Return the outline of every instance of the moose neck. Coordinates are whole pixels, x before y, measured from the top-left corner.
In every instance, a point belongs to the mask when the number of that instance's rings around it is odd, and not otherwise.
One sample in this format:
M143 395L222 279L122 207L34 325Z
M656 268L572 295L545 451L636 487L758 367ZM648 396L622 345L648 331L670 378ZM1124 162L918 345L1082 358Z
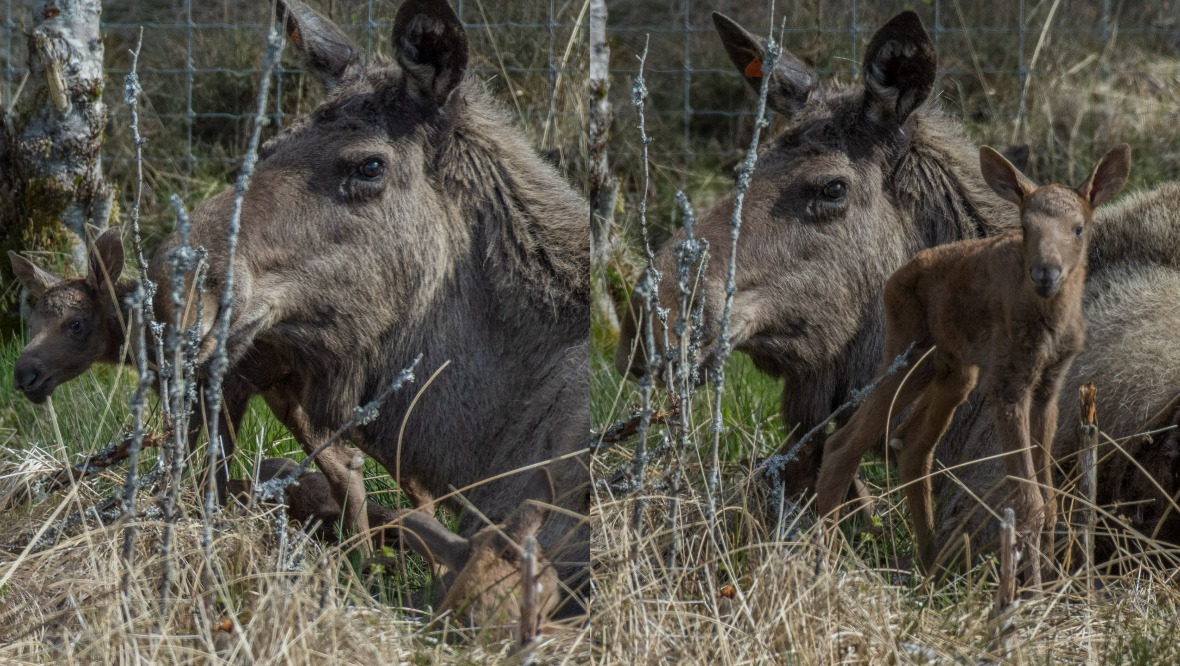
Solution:
M918 243L911 254L925 248L966 239L993 235L1018 226L1018 213L1012 206L995 195L981 176L977 149L963 133L957 121L947 117L939 110L926 106L911 119L914 128L912 141L907 151L894 165L890 182L903 213L915 223Z
M589 324L588 216L586 204L550 164L546 164L481 92L469 84L462 119L441 163L451 166L442 175L445 191L469 192L457 205L460 219L476 221L471 227L473 257L489 293L497 329L511 335L555 336L562 343L585 339Z

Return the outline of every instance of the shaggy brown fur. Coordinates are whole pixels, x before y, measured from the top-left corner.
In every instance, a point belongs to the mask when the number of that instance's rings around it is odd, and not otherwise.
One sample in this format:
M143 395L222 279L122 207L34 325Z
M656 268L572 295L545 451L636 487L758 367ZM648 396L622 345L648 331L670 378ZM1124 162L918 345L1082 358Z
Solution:
M1051 450L1057 424L1057 402L1064 375L1085 342L1082 300L1092 209L1116 194L1125 183L1130 164L1129 148L1122 144L1101 159L1088 180L1077 191L1057 184L1037 188L995 150L981 149L981 171L998 195L1020 206L1022 228L988 238L967 240L922 250L887 280L884 295L886 327L885 350L876 390L841 429L826 442L816 491L819 514L835 519L841 499L855 475L859 461L887 428L890 414L915 405L888 443L898 451L901 479L914 522L918 551L926 567L933 565L931 472L934 450L960 404L971 394L982 371L984 393L990 401L1009 480L1019 529L1028 546L1024 559L1030 585L1040 585L1041 558L1032 553L1052 553L1056 515ZM912 373L888 373L898 356L906 355Z
M819 85L814 72L786 70L776 79L793 82L771 98L791 100L774 108L789 120L785 131L762 148L746 199L737 256L737 285L730 335L735 348L750 355L759 369L785 379L781 413L786 424L803 432L822 422L855 390L869 383L883 351L884 325L882 290L887 277L922 248L1001 232L1016 225L1015 210L992 193L981 177L976 151L958 123L927 101L936 70L933 45L916 15L906 11L876 33L865 54L864 82L850 87ZM1129 196L1095 214L1084 305L1088 323L1087 346L1075 362L1062 390L1057 448L1067 455L1076 450L1077 387L1089 377L1097 381L1102 428L1114 436L1131 435L1180 387L1180 358L1175 353L1180 322L1180 184L1166 184L1155 190ZM1007 504L1001 462L986 459L996 439L983 397L977 392L959 409L939 448L937 463L956 468L954 483L941 473L935 479L937 543L960 545L955 530L986 531L972 546L975 553L988 546L994 523L991 512ZM726 261L712 260L696 296L704 307L703 339L714 344L724 296ZM710 242L714 258L729 256L732 197L722 201L699 220L695 233ZM786 472L787 487L801 494L811 493L820 456L818 440ZM623 370L643 363L633 314L625 323L616 364ZM657 266L665 276L676 276L674 249L684 236L680 232L658 251ZM661 305L670 309L669 321L676 321L679 305L670 279L660 286ZM740 39L739 49L762 55L761 40L722 30L723 40Z

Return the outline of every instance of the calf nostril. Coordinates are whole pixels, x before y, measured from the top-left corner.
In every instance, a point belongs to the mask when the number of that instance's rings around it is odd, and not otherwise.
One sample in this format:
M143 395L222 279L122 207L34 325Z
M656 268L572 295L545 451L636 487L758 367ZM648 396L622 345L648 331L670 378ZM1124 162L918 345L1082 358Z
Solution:
M1055 267L1033 266L1030 270L1030 275L1034 283L1050 285L1055 284L1059 281L1062 273L1061 268Z

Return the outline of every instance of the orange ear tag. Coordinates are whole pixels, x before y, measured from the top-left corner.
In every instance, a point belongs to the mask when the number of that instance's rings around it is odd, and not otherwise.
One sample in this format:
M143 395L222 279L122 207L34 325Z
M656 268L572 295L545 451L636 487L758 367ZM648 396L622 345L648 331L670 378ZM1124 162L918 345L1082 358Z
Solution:
M300 43L302 38L300 29L297 26L290 34L290 38L293 43L297 45Z
M745 68L744 73L746 77L755 78L762 78L763 74L762 67L762 61L756 57Z

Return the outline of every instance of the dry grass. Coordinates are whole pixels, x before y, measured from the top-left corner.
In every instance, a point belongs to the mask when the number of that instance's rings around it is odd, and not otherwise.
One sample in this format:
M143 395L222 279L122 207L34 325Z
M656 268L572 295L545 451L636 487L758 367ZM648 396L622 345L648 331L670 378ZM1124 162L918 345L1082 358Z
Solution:
M286 534L293 545L286 561L280 563L271 512L234 508L220 519L215 540L212 582L205 573L201 521L193 516L177 522L173 563L177 574L169 605L162 611L158 586L163 568L159 548L163 523L142 519L129 571L120 556L124 532L122 524L77 528L42 552L0 553L0 662L59 663L281 663L285 664L464 663L516 663L512 641L493 641L481 635L462 637L451 625L436 623L373 593L378 576L358 574L343 550L318 544L293 527ZM6 522L0 532L0 543L27 544L29 534L50 521L97 499L90 487L81 485ZM555 662L588 658L587 628L552 626L533 652L538 658ZM197 496L186 497L185 507L198 506ZM123 591L119 581L127 573L131 584Z
M897 487L879 487L882 524L875 534L845 523L836 549L821 545L820 530L806 511L776 539L765 533L757 488L739 466L729 467L727 500L716 524L708 522L702 466L690 462L680 471L689 482L680 493L651 491L618 498L600 487L596 502L596 612L592 621L600 641L600 663L788 664L1175 663L1180 657L1180 641L1174 632L1180 617L1180 591L1176 584L1177 547L1120 531L1119 566L1060 570L1051 590L1020 599L1013 612L1000 620L994 618L999 563L988 557L968 571L933 581L913 572L905 553L910 544ZM648 486L659 486L676 466L673 462L649 467ZM631 530L630 518L637 502L646 502L640 531ZM1076 563L1080 534L1063 534ZM669 565L672 550L676 550L676 565Z

